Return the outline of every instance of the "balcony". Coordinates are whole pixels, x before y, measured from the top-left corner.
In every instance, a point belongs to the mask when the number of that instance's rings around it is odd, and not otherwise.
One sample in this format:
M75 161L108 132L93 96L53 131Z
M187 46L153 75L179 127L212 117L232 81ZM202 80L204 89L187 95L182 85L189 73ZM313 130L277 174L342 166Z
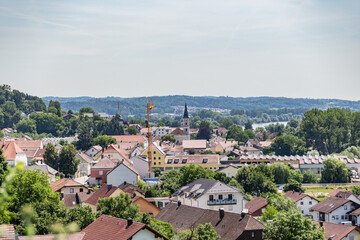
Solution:
M223 200L217 199L213 199L215 200L208 200L207 203L209 205L233 205L237 204L237 200L235 199L221 199Z

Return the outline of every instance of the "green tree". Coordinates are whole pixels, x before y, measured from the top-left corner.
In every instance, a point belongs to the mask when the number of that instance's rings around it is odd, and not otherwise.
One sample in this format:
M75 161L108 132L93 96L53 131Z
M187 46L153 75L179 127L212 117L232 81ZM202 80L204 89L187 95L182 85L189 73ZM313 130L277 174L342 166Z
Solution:
M180 168L180 175L179 182L181 186L187 185L188 184L196 180L201 178L214 179L214 172L210 170L205 170L203 167L199 166L195 166L194 164L190 164Z
M220 237L216 232L211 223L205 223L204 225L200 224L198 225L197 230L198 240L219 240L220 238Z
M289 120L287 124L287 126L291 127L296 129L299 125L299 120L294 118L293 118Z
M125 193L119 193L121 194L114 198L105 198L99 199L99 200L97 204L97 210L102 214L104 214L112 216L119 218L126 219L128 218L137 219L140 217L139 212L139 205L134 205L132 204L132 200L129 194Z
M71 144L67 144L61 148L59 155L60 171L69 177L74 175L76 172L78 168L79 162L80 164L80 159L76 158L75 159L76 151L75 146Z
M307 170L302 173L303 175L303 183L316 183L318 182L318 178L315 172L314 172L310 170Z
M249 121L245 123L245 130L253 130L252 123Z
M171 224L166 222L163 222L154 218L150 218L150 221L149 226L160 233L164 236L168 238L168 239L172 239L173 238L175 234L174 235L174 230Z
M345 150L340 153L340 155L345 155L349 158L360 158L360 147L358 146L352 146L345 149Z
M265 222L269 220L273 220L278 213L278 212L274 206L268 205L265 210L261 217L261 221Z
M131 135L135 135L139 132L138 131L135 127L131 126L129 126L127 130L128 134Z
M48 112L50 112L49 109L52 108L56 109L56 113L55 114L59 116L61 116L62 111L61 110L61 105L59 101L54 101L50 100L48 110Z
M24 118L24 119L17 123L15 127L18 132L27 133L36 133L36 122L32 119Z
M290 176L290 169L288 165L280 163L275 163L271 165L272 173L274 177L275 183L278 184L282 184L287 183Z
M82 116L85 114L83 113L90 113L95 114L95 111L90 107L82 107L79 111L79 115Z
M288 183L284 185L284 191L286 192L288 191L303 192L305 191L303 187L302 189L302 184L299 182L293 179L290 179Z
M109 124L106 130L106 134L109 135L123 135L124 133L123 127L120 124L121 118L119 114L116 114L112 119Z
M85 228L92 223L96 219L96 215L89 206L80 206L80 205L70 209L69 210L67 213L66 218L67 223L75 222L79 227L81 230Z
M3 151L0 147L0 186L1 186L3 181L5 177L5 175L8 169L8 165L6 160L5 159L3 155Z
M357 195L360 195L360 186L355 185L351 187L350 190L351 192Z
M351 178L351 172L350 168L347 167L346 164L341 161L331 158L327 158L329 159L324 160L323 165L324 163L324 167L321 172L321 182L324 183L346 183L350 182Z
M275 139L271 144L271 149L275 154L276 155L284 156L297 155L302 155L306 153L305 142L298 138L298 137L291 135L283 135L285 136L280 136Z
M88 128L83 128L80 133L78 137L78 141L76 143L77 148L81 150L88 150L92 145L93 147L93 137Z
M299 211L292 211L288 212L281 212L276 215L272 222L266 224L263 234L263 239L278 240L286 240L290 239L309 240L317 240L321 239L325 240L324 232L322 228L318 228L316 224L311 220L307 218L303 217Z
M112 144L116 144L116 139L110 136L102 135L100 136L99 136L93 139L94 146L95 145L99 145L101 146L103 150L108 146Z
M58 194L53 192L49 184L47 176L39 171L25 170L19 170L11 183L7 188L10 198L6 203L6 208L10 213L11 218L10 223L14 224L19 234L23 234L25 230L24 222L22 220L22 210L25 206L29 206L34 209L34 213L32 220L34 226L36 230L36 234L45 234L49 232L51 225L58 221L63 223L66 213L66 209L63 204L60 204L60 200Z
M219 122L220 126L225 128L228 129L230 129L228 128L234 124L234 122L229 118L223 118L219 120Z
M231 178L227 176L226 175L225 173L221 172L216 172L214 176L214 179L222 182L226 184L228 184L231 180Z
M278 212L284 211L287 212L291 210L297 210L295 203L296 202L292 200L281 195L276 193L277 194L272 194L267 198L268 202L268 205L275 207Z
M60 166L59 167L60 162L59 161L59 157L54 145L52 143L48 143L45 148L44 159L45 163L51 167L57 170Z
M176 142L176 140L173 134L166 134L161 137L161 142L168 141L174 143Z
M204 139L209 140L211 136L212 130L210 126L210 123L206 121L201 121L199 128L199 131L197 135L197 139Z

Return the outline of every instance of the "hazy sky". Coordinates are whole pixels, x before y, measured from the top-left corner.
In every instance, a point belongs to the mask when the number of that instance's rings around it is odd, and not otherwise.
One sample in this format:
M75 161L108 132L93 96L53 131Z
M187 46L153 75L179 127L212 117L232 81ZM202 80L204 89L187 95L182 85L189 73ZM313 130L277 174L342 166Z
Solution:
M237 96L272 96L351 99L360 101L360 0L296 0L292 1L276 0L139 0L100 1L96 0L72 1L28 1L2 0L0 6L0 83L8 83L14 88L37 96L117 96L121 97L182 94L190 95Z

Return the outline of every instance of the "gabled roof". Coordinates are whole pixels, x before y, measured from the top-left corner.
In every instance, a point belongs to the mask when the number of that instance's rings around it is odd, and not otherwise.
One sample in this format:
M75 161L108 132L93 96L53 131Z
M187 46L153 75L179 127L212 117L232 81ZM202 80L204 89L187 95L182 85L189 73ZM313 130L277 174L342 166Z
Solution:
M141 223L134 222L128 227L127 220L113 217L105 215L102 215L92 223L81 231L85 233L84 240L112 239L122 239L126 240L131 238L142 229L146 229L152 232L157 237L167 240L167 238L162 235L145 224Z
M175 130L171 132L172 135L177 136L184 136L187 135L183 132L184 131L179 128L176 128Z
M62 200L63 201L65 206L70 208L82 203L86 201L93 193L94 192L87 193L89 192L79 192L75 194L64 194L64 196Z
M6 160L15 160L17 154L20 154L25 152L19 147L15 141L9 141L5 143L6 144L2 146L3 151L3 155Z
M51 187L53 192L56 192L60 190L64 187L85 187L84 185L78 182L68 178L63 178L59 180L58 180L53 183L50 184Z
M241 219L241 214L232 213L228 212L224 212L224 216L220 221L219 211L206 209L197 208L181 204L179 207L177 203L169 203L160 212L155 218L160 220L166 222L170 223L174 228L175 232L179 233L184 230L195 228L200 224L211 223L215 230L221 237L222 240L244 239L240 237L244 231L262 231L264 228L263 224L254 218L249 215L245 215L245 217Z
M118 162L116 166L107 173L106 175L108 175L117 168L122 165L124 166L133 172L138 175L140 175L140 173L135 169L127 164L123 161L119 162Z
M184 149L206 149L207 147L207 141L205 140L183 140L183 145Z
M232 193L237 192L241 193L240 190L234 187L229 186L219 181L209 179L201 178L187 185L182 187L176 191L173 195L174 196L181 196L185 194L185 193L189 193L188 194L186 198L193 199L197 199L206 193ZM243 196L247 198L245 195Z
M340 189L337 189L328 194L330 196L345 198L347 199L348 198L352 195L357 198L359 197L355 194L349 191Z
M296 202L300 201L301 200L306 197L309 197L315 200L317 201L315 202L319 202L319 201L312 197L306 194L298 192L293 191L290 191L286 192L283 196L287 198L289 198L295 201Z
M91 195L88 199L83 202L88 203L92 205L96 205L99 199L109 197L118 189L120 188L115 186L104 184L100 187L100 188Z
M115 161L108 158L108 157L105 157L101 158L94 166L93 165L91 169L113 169L116 165Z
M215 171L216 172L218 172L226 169L231 167L236 169L240 168L239 167L232 164L231 164L227 165L227 166L220 169L220 168Z
M337 240L341 240L343 239L349 234L353 231L355 230L359 231L355 226L351 226L342 224L339 224L327 222L322 222L324 230L325 239ZM319 226L320 226L320 222L316 221L313 221Z
M330 197L322 201L310 208L310 210L327 213L331 213L331 212L349 202L351 202L353 201L343 198L334 197Z
M146 141L146 137L142 135L113 135L115 136L111 136L111 137L115 138L117 142L132 142L145 143Z
M145 192L142 190L138 188L132 184L125 182L118 186L123 192L128 193L131 195L132 192L135 191L139 192L140 194L145 195Z
M50 174L55 175L59 172L58 171L52 168L46 164L42 164L34 163L36 164L26 167L30 170L39 170L46 174Z
M248 143L249 142L253 145L259 145L259 140L257 139L248 139Z
M43 154L44 156L45 153L45 149L38 149L34 157L35 160L44 160Z
M29 140L25 141L17 141L17 144L20 148L25 149L29 148L33 148L38 149L36 148L41 148L43 145L41 140Z
M267 200L265 198L259 197L257 197L253 199L245 204L245 208L248 209L250 215L255 212L261 209L266 207L267 205Z
M81 160L80 163L90 163L94 160L86 154L81 152L77 152L75 157L80 159Z

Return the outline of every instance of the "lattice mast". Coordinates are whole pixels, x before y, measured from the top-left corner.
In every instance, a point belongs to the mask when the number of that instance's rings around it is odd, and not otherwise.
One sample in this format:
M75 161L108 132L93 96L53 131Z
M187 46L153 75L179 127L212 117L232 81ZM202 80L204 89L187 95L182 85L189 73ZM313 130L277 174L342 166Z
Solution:
M148 172L151 173L152 171L151 167L152 157L152 153L151 148L153 143L152 142L152 134L151 125L150 110L156 106L154 105L153 105L151 100L148 96L147 111L147 118L148 136L148 150L147 155L148 153Z

